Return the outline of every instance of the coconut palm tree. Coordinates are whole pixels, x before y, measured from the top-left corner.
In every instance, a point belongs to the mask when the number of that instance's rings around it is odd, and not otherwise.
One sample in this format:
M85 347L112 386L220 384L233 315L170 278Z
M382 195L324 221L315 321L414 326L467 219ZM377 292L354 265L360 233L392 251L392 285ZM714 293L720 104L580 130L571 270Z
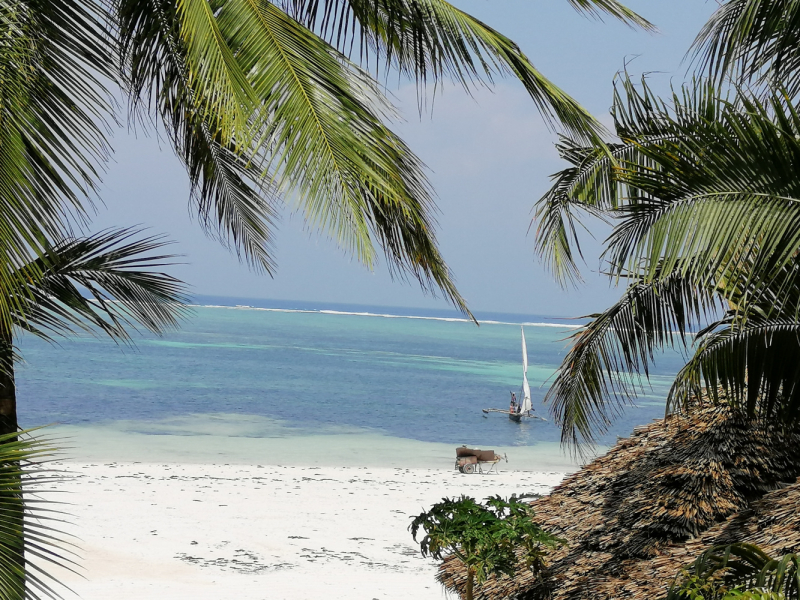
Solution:
M714 83L698 81L674 94L668 103L656 98L644 80L638 88L625 76L616 88L613 113L618 141L607 148L585 146L565 137L558 148L571 166L555 176L555 184L537 205L537 246L562 282L575 278L580 250L574 224L581 210L600 215L615 223L603 254L604 268L612 280L627 283L622 299L573 335L573 345L559 369L547 397L562 428L564 442L591 441L636 394L642 376L646 377L656 349L672 345L691 350L686 336L695 334L693 354L676 379L668 395L668 409L685 411L704 386L714 401L726 401L754 415L795 425L800 419L800 384L796 368L800 355L800 176L800 116L784 93L775 92L766 99L736 91L722 99Z
M14 281L27 283L3 300L11 309L11 327L0 329L0 359L2 366L0 373L0 597L9 599L36 598L38 593L50 594L46 573L36 559L63 564L57 549L58 536L51 536L53 529L46 523L42 524L37 501L31 498L25 482L30 480L30 459L41 451L29 441L19 440L14 375L15 341L19 333L25 332L50 341L80 331L106 334L119 342L128 342L130 333L139 326L157 334L177 325L177 320L185 310L181 282L159 271L172 257L152 253L165 245L163 239L155 237L140 238L135 230L107 230L85 238L64 239L56 243L41 242L42 253L40 257L13 270Z
M467 309L439 252L434 233L432 193L421 162L385 124L394 111L374 76L391 68L425 87L449 77L466 87L490 83L495 75L510 74L521 81L544 116L583 138L597 137L600 126L582 107L543 76L511 40L443 0L100 0L0 0L3 34L0 57L0 287L13 287L9 265L22 263L39 255L38 228L54 239L65 236L65 216L85 216L86 199L94 196L102 165L111 150L104 133L114 118L115 96L123 95L132 118L165 134L185 166L192 186L191 203L203 226L257 270L273 272L272 229L284 201L303 212L311 225L325 230L369 267L377 261L376 246L382 246L392 273L413 275L427 291L439 291L462 311ZM632 26L650 27L649 23L614 0L568 0L579 10L593 15L608 14ZM0 320L10 327L10 310L0 305Z
M695 39L692 54L702 76L671 97L671 106L652 95L645 82L640 92L623 76L614 100L615 128L619 141L609 149L565 137L558 148L571 166L555 176L556 184L538 205L537 248L561 283L579 280L576 211L587 211L617 223L603 254L612 279L629 283L621 300L576 334L573 347L559 370L549 397L562 422L564 441L592 440L636 393L639 373L646 376L655 349L667 345L684 346L687 331L699 329L695 354L679 374L668 397L668 408L684 408L705 382L708 391L765 418L798 419L800 385L795 374L798 355L797 212L800 180L796 177L798 132L797 99L800 87L800 3L795 0L727 0L713 15Z

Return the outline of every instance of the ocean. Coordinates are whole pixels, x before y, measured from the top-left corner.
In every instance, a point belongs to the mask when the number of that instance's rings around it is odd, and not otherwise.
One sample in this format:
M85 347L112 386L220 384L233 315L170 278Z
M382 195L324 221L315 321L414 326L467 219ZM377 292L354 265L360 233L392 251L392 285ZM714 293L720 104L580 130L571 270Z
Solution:
M80 336L52 345L29 336L18 343L25 361L17 368L18 408L22 427L56 424L67 433L106 431L106 441L134 435L132 443L141 447L169 437L191 441L198 452L211 437L225 447L225 439L278 440L287 445L302 439L306 454L322 459L341 440L361 439L356 454L369 453L376 440L405 444L417 442L444 448L462 444L518 449L556 448L561 435L542 401L578 321L533 315L479 314L479 327L454 312L197 296L192 312L178 331L161 336L135 335L133 347L119 346L102 337ZM682 363L677 352L662 355L635 405L626 408L599 442L606 445L664 414L664 400L672 378ZM514 423L503 415L484 415L482 408L507 408L511 391L518 393L522 377L520 328L523 323L527 341L530 383L534 410L549 420Z

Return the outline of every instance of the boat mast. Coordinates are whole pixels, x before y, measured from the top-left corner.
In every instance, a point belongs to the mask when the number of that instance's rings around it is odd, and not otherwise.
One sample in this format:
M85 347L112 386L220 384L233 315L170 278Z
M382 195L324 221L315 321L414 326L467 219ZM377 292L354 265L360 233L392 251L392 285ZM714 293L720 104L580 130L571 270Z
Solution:
M530 389L527 377L528 362L526 342L524 332L524 327L521 325L522 345L523 371L522 397L521 402L521 413L527 413L532 409Z

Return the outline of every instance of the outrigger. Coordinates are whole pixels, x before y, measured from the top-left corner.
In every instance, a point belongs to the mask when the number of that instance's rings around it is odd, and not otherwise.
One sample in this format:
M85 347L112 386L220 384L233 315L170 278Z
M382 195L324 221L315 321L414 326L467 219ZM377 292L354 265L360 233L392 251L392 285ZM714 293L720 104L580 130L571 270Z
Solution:
M548 420L535 414L531 404L531 397L527 374L528 363L526 342L524 332L524 327L521 326L522 334L523 381L520 393L520 397L519 401L512 391L509 409L498 409L494 408L482 409L484 414L493 413L498 413L507 414L510 420L517 422L521 422L523 418L537 419L545 421Z

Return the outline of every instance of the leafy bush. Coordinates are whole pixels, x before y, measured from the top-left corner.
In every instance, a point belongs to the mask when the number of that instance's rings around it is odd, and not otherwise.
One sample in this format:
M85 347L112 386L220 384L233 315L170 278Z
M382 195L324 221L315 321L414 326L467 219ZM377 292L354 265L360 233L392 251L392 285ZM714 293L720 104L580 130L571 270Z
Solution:
M415 541L421 528L426 534L419 542L422 555L439 560L453 554L467 569L466 600L472 600L474 582L480 584L492 574L516 575L519 559L517 551L527 567L537 572L543 565L544 547L556 547L564 541L543 530L534 520L534 511L529 504L514 496L506 500L499 496L487 498L483 504L463 495L458 499L445 498L430 509L414 518L409 528Z
M697 558L691 567L681 571L669 591L667 600L797 600L800 596L800 554L787 554L778 558L772 558L757 546L744 543L731 544L733 545L712 547Z

